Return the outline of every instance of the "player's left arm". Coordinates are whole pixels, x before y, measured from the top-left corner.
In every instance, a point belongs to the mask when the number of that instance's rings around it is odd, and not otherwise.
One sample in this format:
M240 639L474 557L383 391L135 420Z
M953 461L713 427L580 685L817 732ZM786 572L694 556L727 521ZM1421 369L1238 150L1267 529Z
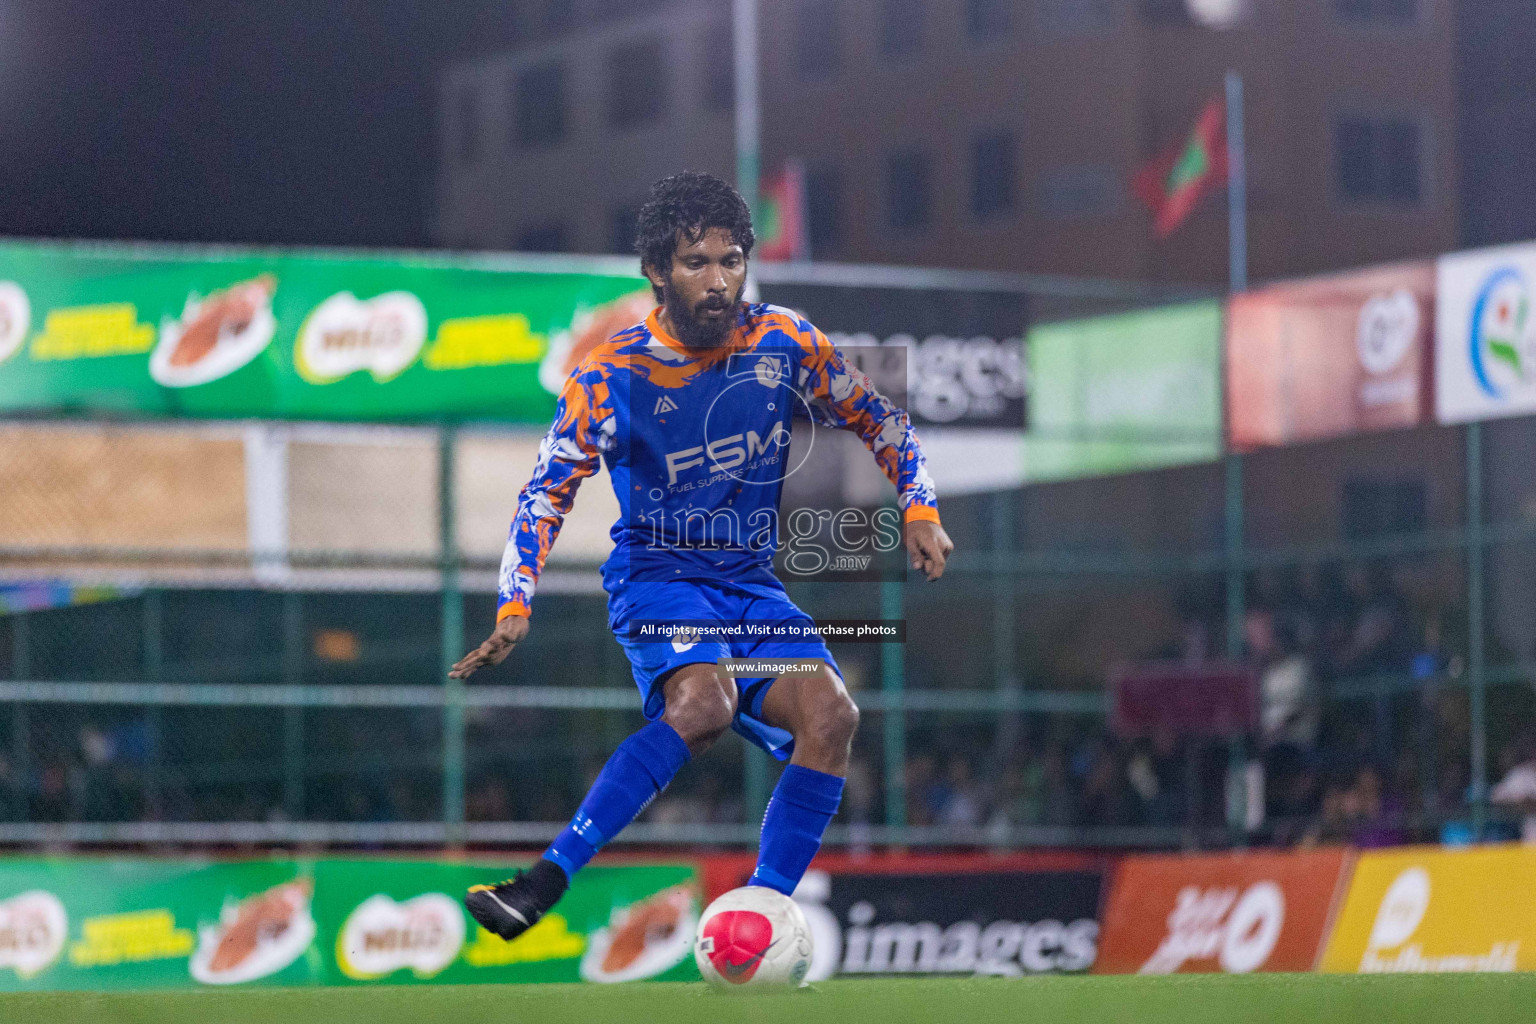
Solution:
M903 511L906 547L913 570L922 571L931 582L941 577L954 546L940 523L934 486L916 433L906 412L880 393L866 375L848 363L844 355L817 329L801 321L811 349L801 388L813 410L830 425L857 433L896 488Z

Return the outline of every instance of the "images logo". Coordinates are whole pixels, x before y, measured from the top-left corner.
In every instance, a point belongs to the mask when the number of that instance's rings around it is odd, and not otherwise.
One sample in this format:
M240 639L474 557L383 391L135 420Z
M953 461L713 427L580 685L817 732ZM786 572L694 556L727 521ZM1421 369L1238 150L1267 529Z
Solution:
M1498 399L1506 397L1509 389L1531 382L1536 376L1536 326L1530 318L1530 288L1523 274L1516 267L1506 266L1494 270L1485 281L1474 303L1470 334L1470 361L1479 386L1486 395Z

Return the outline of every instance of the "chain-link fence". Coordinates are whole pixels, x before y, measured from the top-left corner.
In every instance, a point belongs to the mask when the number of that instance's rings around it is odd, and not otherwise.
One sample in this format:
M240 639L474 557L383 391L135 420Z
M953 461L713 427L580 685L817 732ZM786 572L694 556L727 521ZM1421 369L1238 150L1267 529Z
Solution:
M837 843L1186 845L1191 843L1434 837L1443 828L1508 829L1488 795L1502 773L1532 753L1536 499L1529 476L1536 419L1428 429L1229 457L1223 462L945 498L944 517L958 550L945 582L792 583L792 596L816 618L904 618L905 645L833 645L864 714ZM531 466L538 438L518 432L255 424L30 423L1 427L0 681L0 842L537 842L566 816L609 751L641 721L627 662L609 635L595 567L616 509L605 479L587 483L554 551L528 642L502 668L450 684L444 667L490 629L496 561L516 491ZM1246 658L1259 669L1267 722L1243 749L1168 736L1121 740L1106 727L1106 680L1122 663ZM626 837L629 841L751 842L773 768L728 740L684 774Z

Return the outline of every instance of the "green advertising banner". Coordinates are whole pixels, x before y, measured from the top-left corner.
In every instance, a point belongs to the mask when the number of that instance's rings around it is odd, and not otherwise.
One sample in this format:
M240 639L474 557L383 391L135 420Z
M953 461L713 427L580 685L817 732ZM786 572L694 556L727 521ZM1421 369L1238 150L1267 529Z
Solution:
M553 412L553 394L584 351L643 318L653 303L644 279L603 261L454 261L417 254L392 257L146 246L0 242L0 411L166 416L365 420L474 418L546 424Z
M438 983L684 980L699 977L691 952L700 906L700 883L695 867L684 865L593 867L582 872L557 908L516 941L510 944L478 927L458 899L470 885L497 881L507 873L506 866L371 860L192 861L63 858L0 860L0 990L106 990L244 985L345 985Z
M1028 334L1029 420L1024 449L1024 478L1032 482L1084 477L1219 459L1222 439L1220 376L1222 307L1213 301L1036 327Z

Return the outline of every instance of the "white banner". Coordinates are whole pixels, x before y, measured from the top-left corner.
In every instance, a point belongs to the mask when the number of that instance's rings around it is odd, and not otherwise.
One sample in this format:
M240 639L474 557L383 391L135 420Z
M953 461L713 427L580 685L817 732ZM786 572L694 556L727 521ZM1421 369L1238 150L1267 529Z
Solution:
M1435 350L1437 419L1443 424L1536 413L1536 316L1532 308L1536 285L1536 245L1526 244L1448 255L1437 261L1438 305Z

